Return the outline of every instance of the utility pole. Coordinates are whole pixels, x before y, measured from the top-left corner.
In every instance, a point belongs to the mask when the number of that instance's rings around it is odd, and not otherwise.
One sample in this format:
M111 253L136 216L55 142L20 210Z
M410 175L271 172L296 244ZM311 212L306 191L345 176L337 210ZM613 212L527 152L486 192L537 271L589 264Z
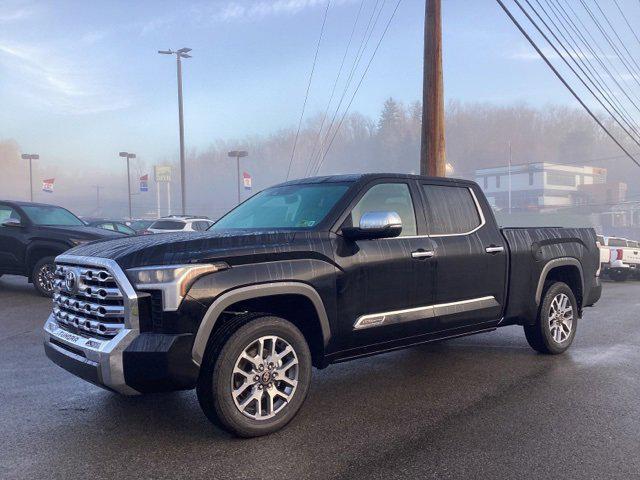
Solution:
M231 151L227 153L229 157L236 158L237 182L237 203L240 204L241 202L241 198L240 175L240 158L248 156L248 151Z
M21 158L25 160L29 160L29 167L30 189L30 201L33 202L33 189L32 160L36 160L39 159L39 154L23 154L22 153Z
M96 212L96 216L100 216L101 209L100 200L100 189L103 187L99 185L95 185L94 187L96 188L96 200L97 204Z
M423 175L443 177L446 175L444 104L442 58L441 0L425 0L424 51L423 76L423 107L421 141L420 172Z
M159 50L158 53L168 55L176 55L177 64L178 103L179 113L179 127L180 149L181 192L182 214L186 216L186 189L185 156L184 133L183 106L182 77L181 58L193 58L189 53L192 49L184 47L176 51L170 50Z
M127 173L128 195L128 201L129 219L132 219L132 209L130 177L130 159L136 158L136 154L127 152L119 152L119 156L127 159Z
M511 214L512 212L512 144L509 140L509 147L508 170L508 213Z

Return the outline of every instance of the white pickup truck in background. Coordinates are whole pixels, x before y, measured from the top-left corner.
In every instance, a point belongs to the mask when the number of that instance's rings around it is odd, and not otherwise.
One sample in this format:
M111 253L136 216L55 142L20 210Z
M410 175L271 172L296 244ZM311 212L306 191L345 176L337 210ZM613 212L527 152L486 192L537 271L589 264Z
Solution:
M630 276L640 280L640 242L617 237L608 237L600 235L597 237L600 247L600 256L601 272L608 275L613 281L626 281Z

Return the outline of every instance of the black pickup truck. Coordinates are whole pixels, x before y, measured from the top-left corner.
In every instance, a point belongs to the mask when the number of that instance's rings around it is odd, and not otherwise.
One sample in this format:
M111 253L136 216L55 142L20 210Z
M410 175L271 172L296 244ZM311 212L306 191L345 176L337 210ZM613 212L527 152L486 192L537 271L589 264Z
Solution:
M333 363L427 342L488 331L511 324L522 325L529 344L540 353L560 354L572 344L583 308L592 305L600 298L599 255L593 229L559 228L500 229L479 186L470 181L389 174L314 177L281 184L258 193L220 219L209 231L136 237L79 246L58 257L53 311L45 325L45 351L52 361L84 379L120 393L129 394L196 388L199 401L208 419L240 436L264 435L283 427L300 409L310 386L312 366L323 368Z
M0 200L0 275L9 274L26 276L40 294L46 296L53 296L54 260L57 255L75 246L99 239L122 237L120 234L88 226L71 212L59 206L27 202Z

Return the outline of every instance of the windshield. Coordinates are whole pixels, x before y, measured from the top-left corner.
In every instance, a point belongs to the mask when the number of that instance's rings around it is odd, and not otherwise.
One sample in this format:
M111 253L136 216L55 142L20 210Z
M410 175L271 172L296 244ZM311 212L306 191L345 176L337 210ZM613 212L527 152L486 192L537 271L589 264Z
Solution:
M270 188L257 194L230 212L211 227L211 229L243 229L286 228L307 229L312 228L322 221L337 202L349 188L349 184L303 184Z
M72 213L65 209L57 206L33 205L22 207L27 216L33 224L43 226L85 226L86 224Z

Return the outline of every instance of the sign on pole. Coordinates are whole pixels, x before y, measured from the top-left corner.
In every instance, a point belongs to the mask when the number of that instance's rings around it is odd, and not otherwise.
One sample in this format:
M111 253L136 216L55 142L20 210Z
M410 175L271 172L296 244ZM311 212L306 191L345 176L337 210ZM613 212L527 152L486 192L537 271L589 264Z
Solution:
M171 166L154 166L155 178L156 183L167 183L171 182Z
M243 172L243 179L244 189L247 190L251 190L252 188L252 179L251 175L247 172Z
M52 179L47 179L43 180L42 185L42 190L45 192L49 193L53 193L54 189L54 185L55 179L51 178Z
M149 188L148 187L148 174L144 174L146 175L141 176L139 180L140 184L140 192L148 192Z

